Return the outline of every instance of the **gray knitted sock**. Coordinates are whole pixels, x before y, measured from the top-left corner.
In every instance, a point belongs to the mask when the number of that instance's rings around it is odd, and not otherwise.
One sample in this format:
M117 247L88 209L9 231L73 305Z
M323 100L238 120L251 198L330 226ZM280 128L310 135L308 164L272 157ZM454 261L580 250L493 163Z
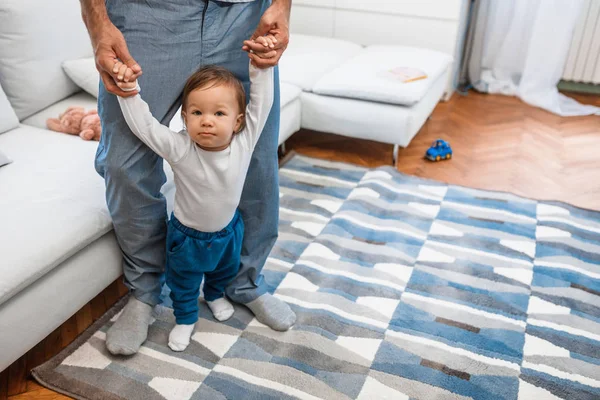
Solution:
M296 322L296 316L287 303L280 300L268 293L265 293L256 299L246 305L254 314L258 321L277 331L286 331Z
M122 313L117 320L107 332L106 341L107 348L113 355L131 355L136 353L147 337L148 327L151 321L153 307L136 299L135 297L131 296Z

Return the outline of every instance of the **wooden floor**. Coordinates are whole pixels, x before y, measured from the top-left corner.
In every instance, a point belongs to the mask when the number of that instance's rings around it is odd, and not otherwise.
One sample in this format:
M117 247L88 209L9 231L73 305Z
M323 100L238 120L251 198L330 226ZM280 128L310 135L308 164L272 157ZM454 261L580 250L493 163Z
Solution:
M428 121L407 147L399 152L399 170L404 173L470 187L510 192L533 199L559 200L585 208L600 210L600 116L562 118L525 104L513 97L480 94L471 91L468 96L454 95L449 102L439 104ZM290 138L286 143L287 148L302 154L339 161L345 161L372 167L391 163L392 146L369 141L349 139L340 136L306 131L301 131ZM423 158L426 151L436 138L448 139L453 150L453 160L434 163ZM581 102L600 106L600 96L570 95Z
M493 190L506 191L532 198L558 200L586 208L600 210L600 116L561 118L541 110L533 108L512 97L486 95L470 92L468 96L454 95L449 102L439 104L429 120L407 148L399 151L399 170L405 173L455 184ZM23 357L0 374L0 400L52 399L68 398L41 387L30 378L27 371L50 358L71 342L125 293L127 289L119 282L115 282ZM370 167L391 164L392 146L374 142L344 138L339 136L302 130L287 141L287 150L294 150L298 153L316 157L359 164ZM437 137L450 141L454 154L452 160L433 163L422 158L426 150ZM600 96L574 96L582 103L600 105Z
M43 399L43 400L66 399L70 398L47 389L39 385L29 376L28 371L57 354L95 321L101 317L117 300L127 293L127 289L120 279L112 284L87 304L73 316L22 357L0 374L0 400L8 399L17 400Z

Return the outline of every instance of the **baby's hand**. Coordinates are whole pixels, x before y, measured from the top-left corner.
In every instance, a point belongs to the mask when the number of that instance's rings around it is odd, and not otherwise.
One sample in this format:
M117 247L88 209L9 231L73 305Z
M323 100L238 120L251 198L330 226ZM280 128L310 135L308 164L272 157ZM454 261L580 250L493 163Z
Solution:
M265 35L267 36L261 36L255 39L254 40L254 41L272 49L273 49L275 45L277 42L277 40L274 35L270 34Z
M119 81L124 82L129 82L131 78L134 74L133 70L130 68L125 64L120 61L116 60L114 65L113 68L112 73L117 74L117 78L116 81L119 82Z
M116 84L123 90L127 91L134 90L137 86L137 80L129 81L134 74L133 70L123 63L119 61L116 61L113 67L113 73L117 74L117 79L115 79Z

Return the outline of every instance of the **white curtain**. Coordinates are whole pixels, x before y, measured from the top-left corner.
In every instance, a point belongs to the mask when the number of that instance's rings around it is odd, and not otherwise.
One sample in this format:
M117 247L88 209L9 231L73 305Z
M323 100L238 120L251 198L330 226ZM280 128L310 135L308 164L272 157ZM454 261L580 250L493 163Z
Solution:
M472 54L469 63L469 78L477 90L485 92L517 96L527 103L563 116L567 116L600 114L600 108L582 104L558 92L556 86L562 75L573 33L583 4L583 0L475 0L480 2L477 12Z

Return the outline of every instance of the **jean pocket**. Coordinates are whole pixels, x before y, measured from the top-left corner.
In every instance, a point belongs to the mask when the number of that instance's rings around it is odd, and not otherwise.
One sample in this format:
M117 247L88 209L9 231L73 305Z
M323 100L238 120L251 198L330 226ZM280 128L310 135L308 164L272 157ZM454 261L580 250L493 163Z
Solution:
M172 254L176 253L183 248L188 238L189 237L174 227L168 236L167 247L167 251Z

